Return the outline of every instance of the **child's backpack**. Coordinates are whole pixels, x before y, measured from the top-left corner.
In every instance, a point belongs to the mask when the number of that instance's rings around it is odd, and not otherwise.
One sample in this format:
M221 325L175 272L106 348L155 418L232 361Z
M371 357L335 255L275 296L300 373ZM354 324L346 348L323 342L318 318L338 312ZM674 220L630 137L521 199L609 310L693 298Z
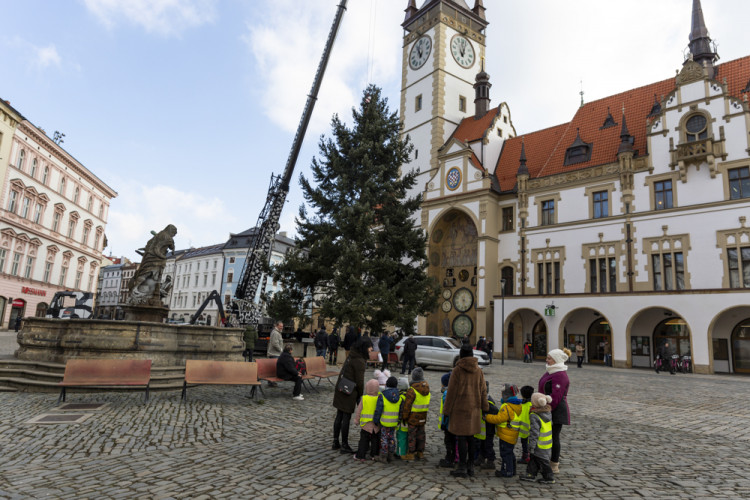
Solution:
M298 358L295 363L295 367L297 371L300 375L305 375L307 374L306 363L304 359L302 358Z

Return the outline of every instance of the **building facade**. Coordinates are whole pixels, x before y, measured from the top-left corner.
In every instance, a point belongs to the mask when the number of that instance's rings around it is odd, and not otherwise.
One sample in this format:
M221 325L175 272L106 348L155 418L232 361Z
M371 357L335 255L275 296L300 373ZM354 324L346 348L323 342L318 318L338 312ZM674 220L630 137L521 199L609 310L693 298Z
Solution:
M103 267L99 274L100 277L95 306L95 317L106 319L118 319L118 306L120 303L120 293L122 285L122 274L124 263L119 263Z
M61 141L49 138L44 131L25 119L6 102L0 101L2 120L0 132L0 171L4 176L0 196L0 324L13 325L17 316L43 316L50 301L57 291L70 290L96 292L99 264L101 260L110 200L118 194L60 146Z
M165 267L165 276L172 276L172 287L169 305L169 320L178 321L188 323L212 291L220 289L222 285L221 280L223 268L223 256L222 252L223 244L209 246L176 252L172 258L173 262ZM212 300L203 311L197 323L218 326L220 320L216 303Z
M619 367L651 367L656 350L669 341L671 354L692 357L695 372L750 372L750 172L750 114L747 101L750 90L750 56L717 65L718 56L706 28L699 0L694 0L688 56L677 76L582 105L570 122L519 136L513 127L508 106L490 107L490 78L479 64L489 35L482 0L469 7L464 0L428 0L418 9L412 0L405 11L401 116L416 149L409 167L420 168L423 202L420 221L429 238L429 272L443 284L443 300L438 310L419 320L419 330L428 334L484 336L495 340L495 352L520 358L524 341L531 340L535 357L543 359L549 349L583 342L588 362L603 363L608 352ZM473 96L474 107L467 112L467 96Z

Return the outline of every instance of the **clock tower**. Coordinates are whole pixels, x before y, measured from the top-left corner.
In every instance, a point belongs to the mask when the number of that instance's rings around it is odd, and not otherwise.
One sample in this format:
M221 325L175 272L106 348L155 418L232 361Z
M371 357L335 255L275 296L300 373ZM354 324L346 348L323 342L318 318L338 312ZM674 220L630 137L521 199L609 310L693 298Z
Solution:
M481 64L485 51L485 31L487 24L482 0L475 0L472 8L463 0L425 0L421 8L417 8L415 0L409 0L403 25L404 33L400 115L404 125L403 133L409 135L414 149L409 163L402 166L404 172L413 169L419 172L416 185L408 195L415 196L423 192L427 183L438 167L438 149L444 145L463 118L474 115L474 86L476 74L481 71ZM421 219L417 213L417 224Z

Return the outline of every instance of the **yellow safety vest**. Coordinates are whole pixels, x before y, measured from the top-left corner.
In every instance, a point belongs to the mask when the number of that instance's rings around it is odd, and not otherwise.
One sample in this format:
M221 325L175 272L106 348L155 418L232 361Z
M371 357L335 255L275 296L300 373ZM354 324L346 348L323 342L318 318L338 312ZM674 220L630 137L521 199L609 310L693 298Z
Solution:
M530 414L531 402L527 402L522 404L522 413L518 416L519 424L518 431L519 429L519 437L523 439L528 438L530 425Z
M520 416L516 414L511 408L507 408L514 416L510 422L506 421L499 424L499 426L504 428L508 427L512 430L519 431L520 435L520 431L521 423ZM505 406L505 402L501 406L501 411L503 406Z
M428 412L430 400L432 395L429 393L425 396L418 391L414 390L415 394L415 398L411 410L413 412Z
M399 421L400 399L395 403L391 402L381 394L377 397L382 398L383 404L383 412L380 418L380 424L385 427L396 427Z
M539 416L540 424L540 430L539 437L537 441L537 447L540 449L550 449L552 446L552 421L546 422Z
M369 422L373 420L377 402L378 396L374 396L364 395L362 398L362 410L360 416L360 426L363 427Z
M486 440L486 422L485 418L481 418L480 432L474 435L473 437L476 438L480 440ZM493 407L497 406L493 403L494 402L488 400L489 405Z

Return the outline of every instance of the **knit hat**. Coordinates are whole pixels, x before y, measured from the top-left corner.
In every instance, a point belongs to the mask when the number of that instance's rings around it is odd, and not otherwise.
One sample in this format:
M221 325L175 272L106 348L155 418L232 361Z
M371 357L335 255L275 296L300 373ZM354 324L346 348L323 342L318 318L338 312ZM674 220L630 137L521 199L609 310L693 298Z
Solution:
M472 357L473 355L473 350L471 345L469 344L463 344L460 349L459 358Z
M372 379L368 381L367 381L365 385L365 391L366 395L373 396L377 395L379 391L379 385L377 380L376 379Z
M531 399L532 405L537 408L544 407L552 402L551 396L542 394L537 392L532 394Z
M531 397L534 392L534 388L531 386L525 385L527 386L522 386L520 389L521 396L525 399L530 400Z
M399 391L404 391L408 390L409 386L408 379L407 377L400 377L398 380L398 387Z
M507 383L503 385L502 395L502 399L505 401L513 397L517 396L518 392L518 387L515 385Z
M390 376L387 380L385 385L389 388L396 388L398 385L398 380L395 376Z
M447 387L449 383L451 373L445 373L441 378L441 384L443 387Z
M424 381L424 373L422 368L420 367L416 367L412 372L411 377L412 383L416 382L420 382Z
M558 349L554 349L550 351L549 351L548 355L553 358L556 364L560 364L563 363L569 359L568 355L565 354L562 350Z

